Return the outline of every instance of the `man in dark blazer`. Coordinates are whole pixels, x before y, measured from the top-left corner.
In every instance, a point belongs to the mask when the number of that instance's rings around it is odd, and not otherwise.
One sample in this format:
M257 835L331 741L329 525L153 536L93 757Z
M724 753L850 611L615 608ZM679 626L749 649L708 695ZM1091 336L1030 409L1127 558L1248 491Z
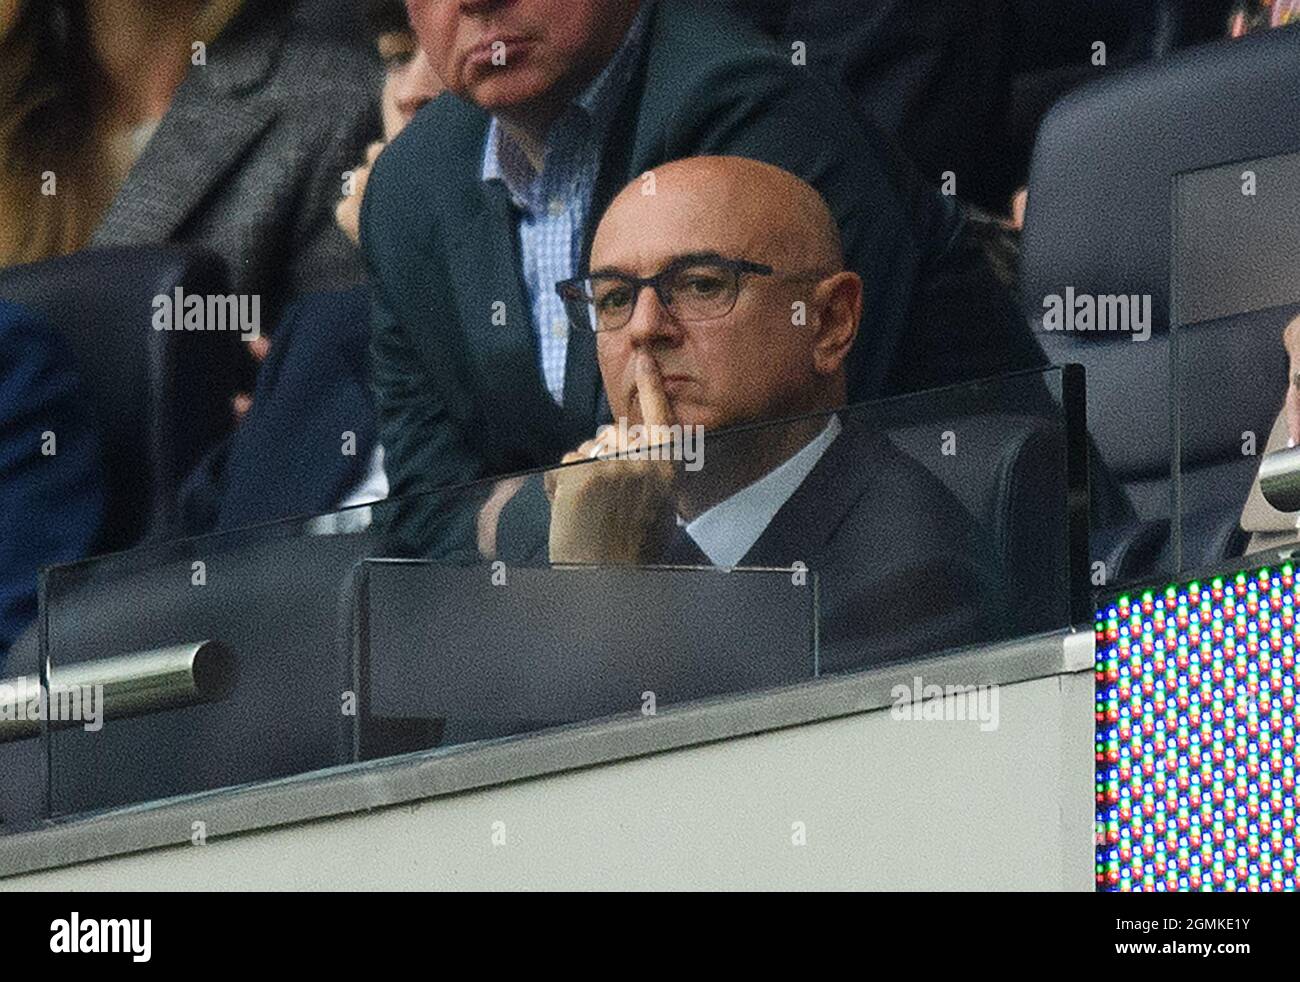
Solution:
M864 412L846 409L846 362L862 318L862 281L845 267L837 230L826 204L808 184L772 166L737 157L700 157L656 168L656 197L643 196L635 183L615 199L595 234L591 274L563 286L576 319L592 323L603 384L618 425L604 428L544 475L549 508L545 559L552 563L714 565L801 568L818 577L823 671L847 670L986 640L1000 625L989 547L962 506L927 470L897 451ZM484 552L516 550L502 524ZM790 316L798 304L807 318Z
M433 66L452 93L427 106L376 163L362 208L362 243L375 291L373 372L388 476L395 496L551 463L606 418L590 335L572 331L548 302L547 272L573 275L587 258L595 218L621 186L667 160L699 154L734 154L772 162L810 181L826 198L841 229L849 264L864 282L866 321L848 363L849 393L855 401L1043 364L1041 351L965 232L954 202L926 188L846 97L733 20L716 18L688 3L627 0L520 0L478 4L414 0L411 20ZM426 507L412 501L394 523L394 549L427 553L470 532L439 514L431 498Z
M7 651L37 614L37 575L40 567L85 559L100 533L104 512L104 482L101 470L100 444L82 396L71 352L45 324L23 308L0 300L0 634L0 670L4 669Z

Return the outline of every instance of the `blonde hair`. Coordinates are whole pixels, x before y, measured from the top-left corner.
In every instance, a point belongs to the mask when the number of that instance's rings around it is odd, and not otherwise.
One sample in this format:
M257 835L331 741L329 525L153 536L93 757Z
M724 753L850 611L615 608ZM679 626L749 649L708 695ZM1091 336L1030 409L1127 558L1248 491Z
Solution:
M83 0L0 0L0 267L43 259L76 251L86 245L116 193L120 172L108 146L100 71L91 54L94 47L88 35ZM214 39L241 8L243 0L210 0L195 23L197 39Z
M91 96L98 88L86 74L93 69L76 54L89 48L75 39L77 11L64 4L6 0L0 15L0 198L0 265L32 261L78 249L86 240L106 202L99 171L103 165L102 138Z

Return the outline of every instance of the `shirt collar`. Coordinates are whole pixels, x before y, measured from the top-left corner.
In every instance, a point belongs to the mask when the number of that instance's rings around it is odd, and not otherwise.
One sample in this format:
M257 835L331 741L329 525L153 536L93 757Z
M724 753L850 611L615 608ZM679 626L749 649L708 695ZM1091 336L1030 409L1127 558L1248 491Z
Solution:
M758 540L781 508L807 478L842 429L837 415L832 415L823 430L800 450L760 479L709 509L685 525L684 530L715 566L730 568L737 566Z
M654 0L645 0L629 28L620 47L608 64L572 103L593 130L589 138L597 143L601 140L630 83L647 33ZM492 117L486 134L481 181L501 180L505 184L517 206L526 208L531 197L530 191L538 176L522 149L499 122L496 117ZM564 123L562 118L553 127L552 133Z

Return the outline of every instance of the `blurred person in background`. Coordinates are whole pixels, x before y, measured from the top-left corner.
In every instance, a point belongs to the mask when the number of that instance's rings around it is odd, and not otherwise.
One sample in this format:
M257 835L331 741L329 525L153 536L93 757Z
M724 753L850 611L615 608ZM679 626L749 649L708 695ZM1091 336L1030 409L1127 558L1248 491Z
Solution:
M1239 37L1258 30L1285 26L1292 23L1300 22L1300 0L1236 0L1229 16L1228 33L1230 37Z
M1300 516L1277 511L1264 498L1257 475L1248 496L1240 521L1241 528L1250 536L1246 551L1252 553L1293 543L1300 539ZM1289 366L1289 385L1284 404L1269 435L1264 452L1269 454L1300 445L1300 315L1290 321L1284 331L1282 340ZM1233 38L1254 32L1300 24L1300 0L1243 0L1235 5L1229 21L1228 33ZM1300 27L1290 26L1292 31L1300 43Z
M692 0L703 5L721 5L772 37L785 57L805 61L810 74L839 83L852 94L856 107L895 139L930 183L943 184L948 173L954 176L957 197L1000 214L1015 186L1008 121L1012 100L1012 49L1014 30L1010 0Z
M294 293L347 286L362 278L354 249L334 223L332 213L346 169L375 133L375 61L354 40L352 5L323 0L7 0L0 7L0 266L39 260L85 247L171 242L209 247L227 262L235 293L262 296L263 317Z
M37 613L37 574L40 567L84 559L99 535L106 510L100 442L70 352L57 334L30 311L0 300L0 675L4 669L8 651ZM30 667L27 659L20 659L24 672Z
M369 337L369 292L365 286L306 295L291 305L274 329L275 342L259 372L255 392L246 398L242 422L233 434L204 459L181 490L182 533L192 535L370 503L388 495L382 448L378 445L373 399L366 377L366 350ZM338 226L355 241L358 217L370 164L421 108L445 90L411 32L403 0L366 0L367 23L386 72L380 99L384 140L370 145L367 163L353 168L355 178L351 190L336 205Z
M403 0L366 0L367 23L375 40L376 51L384 67L384 83L380 101L383 138L367 147L365 162L351 169L355 177L351 193L344 195L336 209L336 218L340 227L354 243L359 242L359 224L360 208L371 169L380 152L400 133L417 111L445 90L445 86L433 70L410 25Z
M1257 473L1247 498L1240 521L1241 528L1250 536L1246 549L1247 554L1287 545L1300 540L1300 515L1279 512L1264 498ZM1295 316L1284 329L1283 344L1289 364L1289 386L1282 410L1277 417L1268 437L1264 451L1265 455L1300 446L1300 316Z

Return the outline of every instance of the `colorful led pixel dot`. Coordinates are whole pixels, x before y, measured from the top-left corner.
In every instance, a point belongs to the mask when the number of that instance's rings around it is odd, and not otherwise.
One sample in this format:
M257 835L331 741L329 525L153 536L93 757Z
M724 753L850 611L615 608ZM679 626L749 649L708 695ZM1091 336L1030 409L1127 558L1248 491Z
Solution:
M1295 727L1295 664L1300 587L1290 564L1278 570L1265 569L1123 597L1096 611L1095 789L1097 889L1110 892L1211 891L1275 892L1296 890Z

